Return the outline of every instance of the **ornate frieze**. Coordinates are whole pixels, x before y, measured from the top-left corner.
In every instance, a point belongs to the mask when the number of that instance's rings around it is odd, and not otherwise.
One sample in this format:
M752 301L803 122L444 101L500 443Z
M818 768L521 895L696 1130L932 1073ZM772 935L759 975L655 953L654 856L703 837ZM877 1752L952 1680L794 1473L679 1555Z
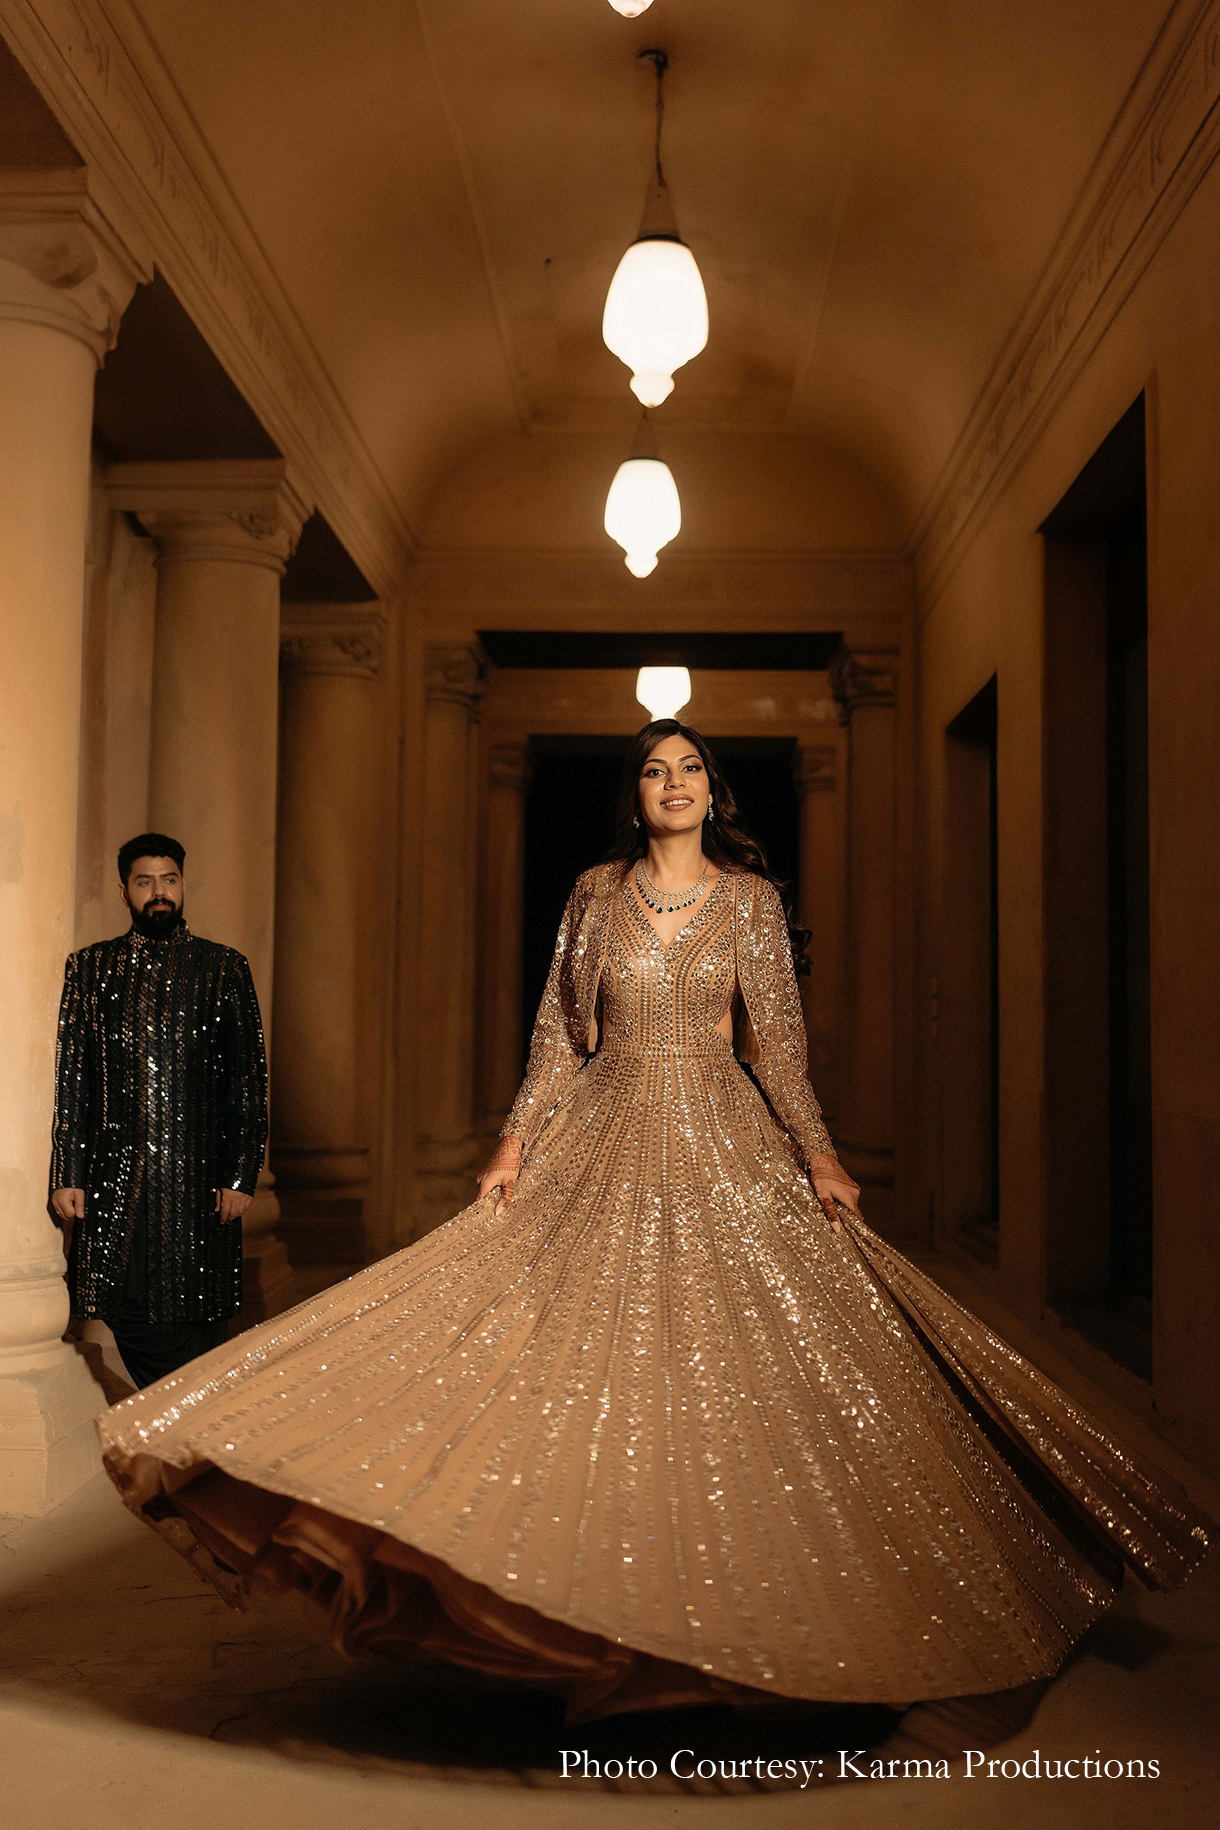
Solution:
M607 627L641 627L640 619L664 616L668 627L841 629L880 620L893 625L910 618L914 601L912 568L900 554L866 552L818 553L775 556L729 552L667 556L664 573L644 581L633 579L610 553L450 553L423 555L410 570L407 594L425 616L437 620L460 619L474 627L561 627L574 615L602 619Z
M0 0L0 31L87 164L90 187L118 200L145 242L139 278L150 279L154 260L365 576L388 596L400 579L415 542L399 506L375 465L228 189L226 181L128 0Z
M951 552L1015 469L1096 347L1171 226L1210 167L1220 144L1220 0L1205 6L1180 8L1152 49L1108 137L1105 154L1092 169L1036 289L1011 331L912 533L909 546L928 585L942 575Z

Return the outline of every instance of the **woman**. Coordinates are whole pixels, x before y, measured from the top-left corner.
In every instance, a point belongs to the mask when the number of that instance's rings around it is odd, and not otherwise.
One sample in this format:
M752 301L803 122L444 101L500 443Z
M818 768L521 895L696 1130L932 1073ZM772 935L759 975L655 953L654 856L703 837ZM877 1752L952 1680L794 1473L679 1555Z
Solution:
M218 1581L302 1588L327 1610L332 1640L348 1650L427 1655L541 1685L565 1697L573 1721L641 1707L778 1699L895 1703L1007 1688L1053 1673L1082 1629L1108 1605L1127 1565L1154 1587L1178 1585L1205 1552L1209 1524L1165 1480L1105 1436L1089 1416L867 1228L809 1088L790 934L779 896L701 737L671 720L642 730L629 755L612 859L580 879L566 909L522 1087L475 1204L434 1234L119 1406L101 1421L107 1466L127 1499ZM734 1058L734 1032L758 1084Z

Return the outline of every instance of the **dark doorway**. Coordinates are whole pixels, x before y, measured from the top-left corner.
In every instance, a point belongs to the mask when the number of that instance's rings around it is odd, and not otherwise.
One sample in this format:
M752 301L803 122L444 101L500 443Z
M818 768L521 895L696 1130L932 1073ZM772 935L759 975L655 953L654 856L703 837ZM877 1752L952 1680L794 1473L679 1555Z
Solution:
M944 953L940 994L942 1053L945 1084L943 1159L945 1215L951 1236L972 1255L990 1264L999 1262L999 979L997 742L997 682L994 675L946 728L946 890L944 912Z
M523 970L523 1004L525 1049L545 984L565 903L578 875L603 857L613 838L615 808L628 739L610 736L549 736L531 738L532 775L526 799ZM799 874L799 811L793 774L794 740L717 738L711 746L752 833L764 847L770 866L781 878L796 884Z
M1048 966L1047 1081L1052 1213L1049 1249L1050 1297L1056 1309L1133 1371L1150 1378L1153 1253L1148 766L1146 498L1143 397L1119 423L1046 523L1047 962Z

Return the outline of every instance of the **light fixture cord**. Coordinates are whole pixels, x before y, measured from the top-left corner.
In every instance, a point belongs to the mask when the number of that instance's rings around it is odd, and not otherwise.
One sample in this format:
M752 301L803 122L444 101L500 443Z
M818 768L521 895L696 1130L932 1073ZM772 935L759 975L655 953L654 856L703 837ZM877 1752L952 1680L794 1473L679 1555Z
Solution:
M653 64L656 80L654 160L658 183L664 187L664 179L661 156L661 149L664 109L663 78L668 65L668 55L663 49L648 49L639 53L639 61L649 61Z

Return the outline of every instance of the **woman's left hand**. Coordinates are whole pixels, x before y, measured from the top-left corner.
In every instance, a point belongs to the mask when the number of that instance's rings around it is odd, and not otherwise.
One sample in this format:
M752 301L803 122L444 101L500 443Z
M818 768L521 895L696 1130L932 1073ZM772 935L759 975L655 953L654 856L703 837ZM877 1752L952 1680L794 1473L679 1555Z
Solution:
M836 1202L860 1219L859 1188L836 1161L823 1167L813 1166L810 1172L810 1178L827 1219L835 1231L841 1230L842 1222L837 1211Z

